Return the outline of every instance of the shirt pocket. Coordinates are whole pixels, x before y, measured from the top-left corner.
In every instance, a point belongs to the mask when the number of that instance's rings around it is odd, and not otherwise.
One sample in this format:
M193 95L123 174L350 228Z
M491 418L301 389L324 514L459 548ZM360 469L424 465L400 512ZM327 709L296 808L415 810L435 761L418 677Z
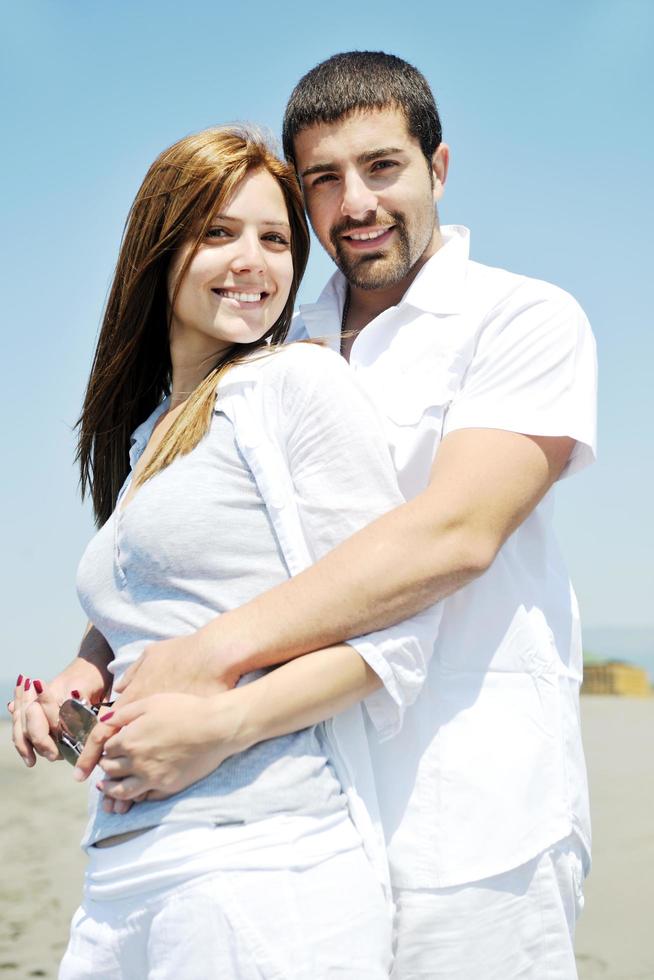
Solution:
M425 416L442 419L461 383L465 365L464 359L460 356L445 352L424 354L419 363L396 364L392 379L389 379L383 397L388 418L398 426L414 426Z
M461 358L443 354L436 356L432 354L406 365L398 364L392 374L375 378L373 397L385 417L386 433L400 487L405 497L409 499L426 487L429 481L433 460L441 440L447 409L460 385L463 372L463 362Z

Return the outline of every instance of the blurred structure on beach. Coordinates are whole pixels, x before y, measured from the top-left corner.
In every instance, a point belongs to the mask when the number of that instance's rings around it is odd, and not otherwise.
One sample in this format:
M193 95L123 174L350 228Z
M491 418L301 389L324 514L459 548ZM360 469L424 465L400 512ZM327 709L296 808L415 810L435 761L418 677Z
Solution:
M620 660L613 660L604 662L587 662L584 666L584 678L581 693L595 695L620 695L642 697L652 696L654 692L651 686L647 672L644 668Z

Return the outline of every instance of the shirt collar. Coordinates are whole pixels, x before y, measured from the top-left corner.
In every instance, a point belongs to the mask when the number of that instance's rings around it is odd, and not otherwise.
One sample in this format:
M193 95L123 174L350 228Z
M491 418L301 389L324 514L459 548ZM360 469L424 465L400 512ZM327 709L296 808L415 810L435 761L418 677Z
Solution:
M408 304L425 312L436 314L455 314L460 312L463 300L469 254L470 234L467 228L457 225L446 225L441 228L442 246L424 265L404 295L399 305Z
M131 433L129 455L130 464L133 468L148 442L156 423L159 418L168 407L170 402L170 397L166 396L162 402L156 407L149 417Z
M341 328L347 283L342 273L338 269L328 281L316 302L312 304L300 304L299 309L301 317L309 337L325 339L334 350L340 352Z
M470 232L466 227L459 225L446 225L441 227L443 245L424 265L398 305L408 304L423 311L434 314L454 314L459 312L462 306L469 254ZM337 351L340 347L340 329L347 283L342 273L337 270L329 280L315 303L299 305L300 315L310 337L325 337Z

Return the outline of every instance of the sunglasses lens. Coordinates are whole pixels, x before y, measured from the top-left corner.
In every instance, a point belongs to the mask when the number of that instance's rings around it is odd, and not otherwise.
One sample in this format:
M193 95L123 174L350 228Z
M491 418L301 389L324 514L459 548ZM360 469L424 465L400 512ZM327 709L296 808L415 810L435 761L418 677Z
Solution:
M75 748L69 741L66 736L60 736L58 740L58 748L64 760L74 766L77 762L79 755Z
M75 765L90 733L97 722L97 714L90 708L75 699L70 699L61 704L59 717L60 733L58 741L61 754L65 760Z

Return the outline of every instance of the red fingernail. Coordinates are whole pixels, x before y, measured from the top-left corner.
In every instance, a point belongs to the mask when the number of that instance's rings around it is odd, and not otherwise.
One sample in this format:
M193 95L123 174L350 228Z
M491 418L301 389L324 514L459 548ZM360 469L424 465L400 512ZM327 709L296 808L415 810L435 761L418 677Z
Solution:
M76 690L71 690L71 696L76 699L80 699L81 696L79 691L75 689Z
M22 674L19 674L17 679L16 684L17 687L22 685L24 679Z
M43 693L43 686L41 681L39 680L34 680L34 688L37 694L40 695Z
M30 689L31 683L31 681L28 677L25 681L24 690L27 691Z
M104 722L108 720L113 717L114 713L113 711L106 713L98 719L102 722Z

